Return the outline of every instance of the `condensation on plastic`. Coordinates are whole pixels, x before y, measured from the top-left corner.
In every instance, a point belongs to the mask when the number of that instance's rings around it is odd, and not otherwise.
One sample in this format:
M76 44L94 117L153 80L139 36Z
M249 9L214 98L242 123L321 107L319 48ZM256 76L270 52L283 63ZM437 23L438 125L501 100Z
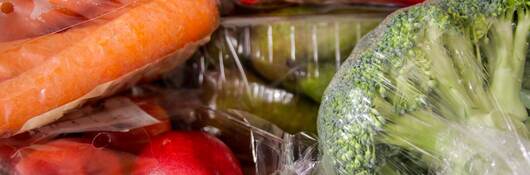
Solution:
M320 108L319 121L320 164L327 174L528 174L530 170L530 142L528 138L528 121L524 107L527 90L523 89L522 103L517 102L518 97L514 97L514 102L500 103L498 97L490 94L500 93L490 91L491 78L487 71L493 67L482 60L491 57L489 51L503 49L499 46L487 49L493 45L479 45L463 33L469 32L447 26L440 29L441 23L450 19L432 18L436 15L446 14L433 7L445 7L446 0L435 0L398 11L392 14L373 31L363 38L335 76L327 90ZM472 24L481 26L496 27L504 24L503 36L518 38L511 33L518 25L513 23L498 24L496 19L487 19L487 24ZM392 39L398 40L402 37L411 37L417 39L405 44L385 45L389 41L386 34L400 34L400 28L406 32ZM508 38L499 37L490 30L485 33L489 36L480 40L494 43ZM505 96L514 88L503 84L501 90ZM407 10L425 10L425 16L415 16L419 11L407 13ZM517 111L524 111L523 120L516 116ZM465 105L474 106L463 116ZM490 12L487 8L469 13ZM528 46L528 40L523 41L521 50ZM408 33L410 29L417 29L417 33ZM528 83L528 77L523 77L524 85ZM389 29L393 24L402 27ZM525 69L525 75L530 71ZM519 108L511 111L507 109ZM354 70L361 69L366 72ZM475 80L481 83L471 82Z
M0 86L3 90L0 106L0 114L3 119L0 129L0 136L5 137L33 129L52 122L62 117L65 112L78 107L88 101L111 95L137 82L153 79L182 63L193 54L198 47L209 40L209 36L218 25L218 14L215 0L186 1L134 0L88 0L84 1L70 0L0 0L0 7L0 69ZM149 41L139 40L148 35L160 35L152 31L162 30L162 26L164 31L175 31ZM158 15L176 15L158 19L158 21L171 26L153 25L146 21ZM153 11L141 18L129 15L131 11L137 13L140 9ZM123 55L128 61L110 59L117 58L117 54ZM194 6L186 11L177 9L185 6ZM162 7L161 3L179 3ZM149 18L142 21L133 21L133 19ZM99 64L104 60L109 60L108 64ZM186 30L184 37L178 31ZM75 75L81 72L93 75ZM193 22L192 18L202 18ZM140 23L150 27L140 27ZM191 16L185 13L197 13ZM97 61L99 65L90 65ZM83 46L87 53L81 51ZM159 5L155 7L147 3ZM178 19L172 23L171 19ZM102 67L109 68L102 71ZM73 71L68 69L75 69L80 71ZM133 41L139 43L126 43ZM55 76L45 76L51 74Z

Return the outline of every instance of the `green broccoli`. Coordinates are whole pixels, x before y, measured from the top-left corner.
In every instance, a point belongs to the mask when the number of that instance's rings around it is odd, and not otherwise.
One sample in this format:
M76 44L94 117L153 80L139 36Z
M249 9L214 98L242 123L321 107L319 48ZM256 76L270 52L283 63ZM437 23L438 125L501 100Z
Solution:
M338 174L512 174L524 174L530 172L530 143L528 139L528 129L525 124L528 117L524 102L523 79L530 26L529 0L438 0L411 7L392 14L383 24L361 41L351 56L342 66L325 92L319 113L318 128L324 160L328 160Z

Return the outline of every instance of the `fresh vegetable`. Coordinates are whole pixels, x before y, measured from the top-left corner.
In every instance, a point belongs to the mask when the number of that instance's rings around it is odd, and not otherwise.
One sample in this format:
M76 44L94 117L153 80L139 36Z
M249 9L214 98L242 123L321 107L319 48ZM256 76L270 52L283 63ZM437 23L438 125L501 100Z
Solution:
M57 175L88 174L109 174L118 175L126 173L125 169L118 154L106 149L97 148L92 145L71 140L60 139L41 145L34 145L21 149L20 154L22 157L15 167L17 174L25 175L44 174Z
M82 1L74 0L44 0L38 1L18 0L0 1L0 26L4 26L0 30L0 42L31 38L63 30L74 25L80 24L88 19L93 19L129 4L134 0L118 0L114 1L102 0L86 0Z
M287 16L324 14L331 15L335 14L335 16L313 20L311 17L299 20L292 20L284 22L277 22L270 25L260 25L251 28L251 46L252 53L249 55L253 66L262 76L274 82L279 82L289 90L302 92L319 103L323 92L337 69L337 66L344 60L360 38L366 33L375 27L381 20L385 12L381 11L364 9L337 9L324 11L317 8L305 7L295 7L280 10L267 14L270 16ZM341 20L341 15L337 15L343 13L346 15L357 14Z
M424 1L422 0L300 0L248 0L239 0L240 3L244 5L265 5L283 2L287 2L306 3L314 4L331 3L352 3L365 4L369 4L386 5L384 4L393 5L412 5Z
M83 37L60 51L50 50L56 54L47 58L37 57L19 62L21 60L14 59L6 65L0 65L1 70L11 70L13 65L32 65L30 69L0 82L0 116L3 120L0 124L0 135L5 137L14 134L22 128L28 130L50 122L61 116L53 116L45 119L39 118L37 122L25 127L26 122L34 117L67 104L85 95L101 85L123 77L127 75L131 78L155 73L157 71L145 72L137 72L150 64L165 60L169 54L186 49L187 44L196 43L209 36L218 25L218 14L216 2L212 0L178 1L153 0L149 1L139 1L122 9L104 22L91 21L93 25L97 27ZM185 58L176 57L177 61L184 61ZM41 37L54 36L58 33ZM65 44L71 40L64 39ZM77 104L64 107L76 106ZM63 33L71 32L67 30ZM20 47L25 47L24 43ZM5 75L0 75L4 79Z
M526 123L528 115L520 96L528 44L530 25L529 2L525 0L438 0L416 6L394 13L377 29L361 42L363 47L357 47L352 56L343 65L326 91L319 113L319 136L324 157L337 174L527 174L530 170L528 130Z
M207 134L200 132L170 132L163 135L153 138L152 142L144 150L140 155L135 167L133 174L156 174L179 175L209 175L213 174L222 175L242 175L241 169L237 160L226 145L216 138Z
M237 72L233 70L227 69L222 74L218 72L208 72L206 75L206 80L202 88L204 92L203 97L204 101L214 108L223 110L232 109L245 111L253 114L271 122L288 132L293 133L304 131L312 133L316 133L316 120L318 112L318 105L315 103L300 96L281 89L268 86L261 80L249 72L245 72L245 79Z

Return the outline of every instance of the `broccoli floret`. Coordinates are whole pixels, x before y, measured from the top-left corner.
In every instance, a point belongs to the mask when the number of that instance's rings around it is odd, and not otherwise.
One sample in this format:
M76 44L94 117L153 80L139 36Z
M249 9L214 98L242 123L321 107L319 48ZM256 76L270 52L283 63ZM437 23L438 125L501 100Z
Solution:
M522 85L530 25L529 0L438 0L411 7L392 14L381 26L364 38L335 76L325 93L319 112L319 135L324 158L331 160L337 174L373 174L383 170L388 174L388 166L393 158L403 156L400 152L405 150L413 155L407 157L426 169L447 174L516 174L530 170L527 129L524 123L528 116L525 106L521 99ZM405 173L408 166L401 166L396 172Z

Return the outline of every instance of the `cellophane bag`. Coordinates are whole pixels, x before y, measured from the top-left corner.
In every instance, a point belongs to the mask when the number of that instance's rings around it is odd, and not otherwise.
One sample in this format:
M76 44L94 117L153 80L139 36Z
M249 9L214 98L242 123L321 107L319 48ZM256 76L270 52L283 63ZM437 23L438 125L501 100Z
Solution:
M184 80L176 75L184 73L178 72L168 74L165 81L175 87L196 89L207 114L236 114L254 126L268 132L256 131L250 133L253 141L244 147L233 150L243 150L251 148L252 156L240 159L243 162L249 162L254 166L252 174L295 174L299 175L326 174L326 170L321 168L317 143L317 116L322 94L341 63L349 54L360 38L377 26L392 9L384 8L343 6L339 7L328 6L324 7L301 6L280 9L269 13L248 17L223 17L220 28L215 32L210 43L201 48L199 53L187 64L193 80ZM274 129L262 129L271 127L262 125L254 121L267 121L275 125ZM214 132L226 133L226 130L207 129ZM229 145L238 141L227 141ZM235 130L239 127L227 127ZM270 137L263 137L262 132Z
M316 6L329 5L341 6L348 5L364 6L395 7L403 7L412 5L424 1L422 0L225 0L221 1L223 14L241 14L254 13L262 11L267 11L275 9L283 8L291 6L304 5Z
M221 26L212 37L212 41L202 48L193 63L197 70L197 86L203 91L202 100L214 109L235 109L245 111L270 121L289 133L305 132L316 134L316 121L318 109L322 94L341 63L349 54L358 40L377 25L391 11L386 8L320 7L302 6L281 9L262 15L247 17L227 17L223 19Z
M156 172L200 172L207 167L214 167L211 171L223 174L253 174L257 175L280 174L306 174L314 170L318 156L316 137L303 133L289 134L268 121L247 112L238 110L215 110L203 104L200 92L196 89L175 89L154 85L145 85L115 96L87 104L68 113L61 119L49 125L31 130L0 141L0 172L4 174L141 174ZM188 154L198 154L194 151L207 153L214 157L220 150L210 152L203 143L193 140L203 136L199 132L221 140L229 149L228 153L233 154L233 162L241 171L226 170L226 167L215 167L209 164L202 167L196 165L196 160L177 151L183 151ZM151 155L161 151L163 155L180 155L184 157L161 158ZM194 138L176 139L168 136L181 136L188 133ZM176 149L165 150L159 146L169 144ZM208 157L201 157L202 161L208 161ZM154 171L146 167L159 167ZM158 143L162 139L171 141ZM224 161L217 157L216 162ZM194 147L191 152L187 146ZM172 171L168 167L178 168ZM226 166L230 164L220 164Z
M182 63L194 53L198 46L207 42L210 35L218 25L219 18L216 0L177 1L151 0L88 0L84 1L70 0L1 0L0 5L0 115L0 136L6 137L48 124L62 117L64 113L79 106L88 101L111 95L142 80L150 80Z
M530 19L528 1L433 0L395 12L388 17L374 30L362 39L334 77L324 94L319 112L318 129L321 158L321 164L328 174L526 174L530 171L528 129L528 63L528 35L530 31Z

